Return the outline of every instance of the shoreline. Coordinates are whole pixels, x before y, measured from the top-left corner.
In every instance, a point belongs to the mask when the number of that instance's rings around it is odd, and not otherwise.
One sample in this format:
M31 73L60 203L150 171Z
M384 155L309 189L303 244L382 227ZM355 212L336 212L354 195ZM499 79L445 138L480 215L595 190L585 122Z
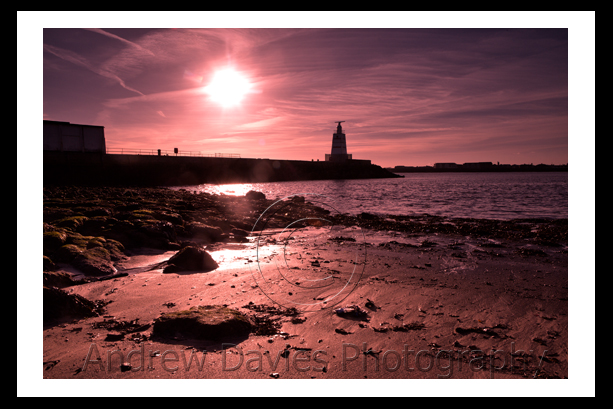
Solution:
M372 215L336 215L331 219L336 228L331 232L323 226L306 226L290 238L281 234L283 226L310 213L325 214L298 199L288 204L288 217L271 217L267 237L245 227L271 204L263 197L223 197L162 190L67 188L45 193L45 222L56 227L76 218L73 210L92 214L71 232L88 233L93 218L101 232L104 218L115 227L123 226L118 215L152 216L141 228L150 228L165 217L176 228L162 248L152 248L125 234L133 242L114 263L119 273L138 267L139 272L102 281L63 286L63 291L105 304L103 314L43 328L43 379L100 378L317 379L568 378L568 255L566 221L530 220L503 222L476 220L452 221L431 216L380 219ZM164 314L209 304L226 305L253 319L269 319L280 325L275 333L218 341L181 337L171 340L153 337L154 321ZM211 272L164 273L159 264L180 250L184 240L204 247L220 266ZM323 275L341 286L351 283L343 299L329 299L336 289L299 287L273 276L281 265L304 282ZM207 215L201 222L217 222L218 241L194 239L189 228L187 215L203 215L198 203L206 203ZM337 314L334 309L355 305L366 314L359 319ZM298 316L287 315L287 299L298 303ZM260 275L273 277L263 282L255 280ZM108 215L98 209L110 203ZM174 215L158 206L176 209ZM357 269L360 279L350 279ZM71 216L57 209L71 209ZM121 197L122 206L112 198ZM109 233L103 247L111 242Z

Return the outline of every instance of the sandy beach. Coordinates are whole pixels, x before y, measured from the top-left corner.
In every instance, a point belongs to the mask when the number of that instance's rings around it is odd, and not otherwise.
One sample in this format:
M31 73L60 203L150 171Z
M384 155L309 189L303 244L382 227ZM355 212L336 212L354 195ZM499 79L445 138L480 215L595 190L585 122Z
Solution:
M565 235L513 234L467 234L461 229L376 229L370 216L363 215L361 226L308 226L289 232L277 226L247 234L246 238L230 235L221 241L196 243L210 254L219 267L211 271L164 272L165 263L182 248L180 244L166 248L135 247L113 262L117 273L124 273L109 279L62 286L64 292L97 302L104 309L95 317L46 321L43 330L43 379L481 379L568 378L568 255ZM206 305L224 306L239 312L255 325L250 333L213 340L179 335L169 338L154 335L155 321L164 315ZM551 227L546 221L534 222L522 221L514 226L528 225L526 232L542 232ZM460 221L438 220L438 225L459 225ZM53 271L74 271L59 262Z

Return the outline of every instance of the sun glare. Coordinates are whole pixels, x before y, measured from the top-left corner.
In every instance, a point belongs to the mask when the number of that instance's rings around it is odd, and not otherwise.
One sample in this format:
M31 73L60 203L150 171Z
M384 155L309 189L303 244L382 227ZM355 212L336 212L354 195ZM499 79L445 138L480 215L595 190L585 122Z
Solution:
M225 107L231 107L239 104L250 89L251 85L244 76L229 67L228 69L217 71L214 75L212 80L209 85L205 87L205 91L210 97L214 101Z

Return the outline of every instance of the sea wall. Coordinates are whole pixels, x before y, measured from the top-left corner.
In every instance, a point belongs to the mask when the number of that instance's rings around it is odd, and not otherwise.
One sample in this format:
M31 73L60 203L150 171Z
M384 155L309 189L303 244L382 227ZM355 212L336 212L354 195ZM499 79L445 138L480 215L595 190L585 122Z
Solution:
M45 185L121 186L166 186L191 185L205 183L254 183L307 180L387 178L399 176L367 161L351 161L343 163L283 160L209 157L192 157L141 155L118 155L98 153L65 152L43 151L43 181Z

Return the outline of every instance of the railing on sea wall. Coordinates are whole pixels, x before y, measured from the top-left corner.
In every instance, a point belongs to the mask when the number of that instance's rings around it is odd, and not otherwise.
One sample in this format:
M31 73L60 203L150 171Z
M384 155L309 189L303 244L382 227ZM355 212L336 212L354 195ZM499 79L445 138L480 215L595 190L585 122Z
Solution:
M239 158L241 158L241 154L231 153L202 153L198 151L177 151L150 149L135 149L113 148L106 148L106 154L144 155L165 156L180 156L203 157Z

